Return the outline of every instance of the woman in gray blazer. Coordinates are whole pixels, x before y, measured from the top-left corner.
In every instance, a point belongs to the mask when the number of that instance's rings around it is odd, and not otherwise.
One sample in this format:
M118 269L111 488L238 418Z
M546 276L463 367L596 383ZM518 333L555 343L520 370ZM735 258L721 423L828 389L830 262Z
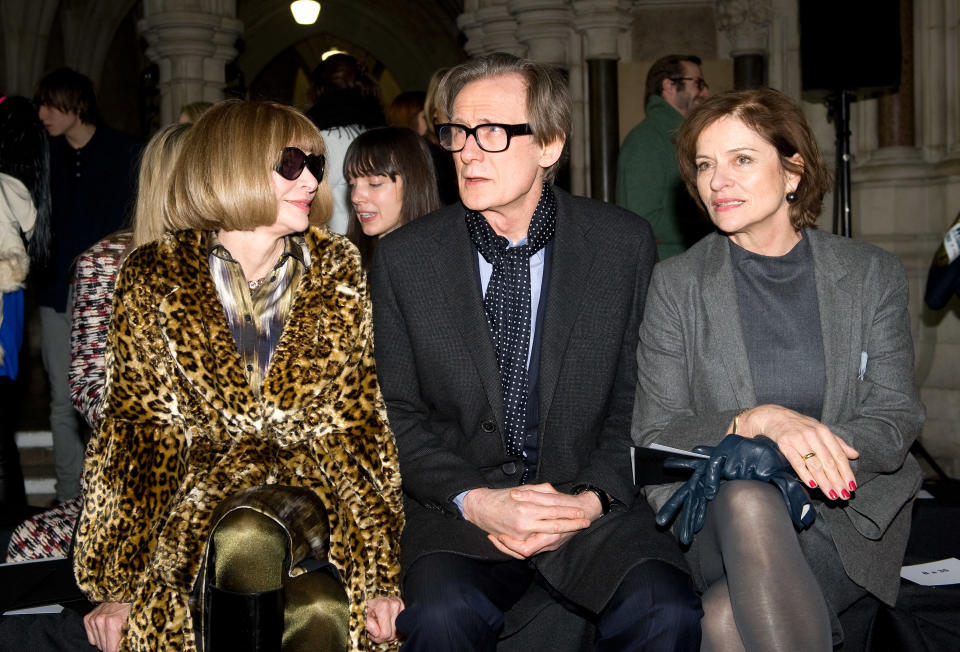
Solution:
M918 465L907 452L923 423L924 411L914 389L907 278L897 258L871 245L814 230L830 177L798 104L778 91L763 89L722 94L704 101L688 115L678 135L678 160L689 191L700 200L718 230L681 255L659 264L653 272L638 349L639 377L632 438L641 446L658 443L688 450L697 445L716 445L729 432L751 439L762 434L774 442L809 492L818 517L810 528L797 532L775 486L742 479L726 482L707 505L703 525L686 554L703 594L703 649L828 650L843 637L836 615L868 592L889 604L895 602L913 498L921 481ZM647 487L647 499L659 510L676 486Z

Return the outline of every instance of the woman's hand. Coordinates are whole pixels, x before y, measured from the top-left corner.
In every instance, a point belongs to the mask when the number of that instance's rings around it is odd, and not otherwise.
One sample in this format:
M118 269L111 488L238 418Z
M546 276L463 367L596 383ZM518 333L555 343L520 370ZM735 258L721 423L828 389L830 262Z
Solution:
M764 434L777 444L799 477L810 488L819 488L826 497L833 500L848 499L857 486L848 460L859 458L859 453L819 421L778 405L763 405L749 409L740 415L740 436L751 437Z
M370 639L379 644L396 639L396 633L395 622L398 615L404 608L404 602L398 597L388 597L382 596L368 600L366 612L366 630Z
M103 652L117 652L123 633L124 627L129 615L131 603L105 602L100 604L85 616L83 620L89 643Z

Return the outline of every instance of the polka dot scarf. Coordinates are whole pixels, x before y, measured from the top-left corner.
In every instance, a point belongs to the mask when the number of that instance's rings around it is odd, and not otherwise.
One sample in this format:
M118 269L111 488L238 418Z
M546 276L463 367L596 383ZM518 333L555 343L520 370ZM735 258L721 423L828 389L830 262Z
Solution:
M526 427L526 407L528 391L528 376L527 365L531 317L530 256L543 248L553 238L556 222L556 201L550 186L545 183L529 226L526 244L508 248L509 241L496 233L479 212L466 210L466 221L472 242L483 257L493 268L484 299L484 306L495 348L503 391L505 415L505 442L507 455L522 457Z

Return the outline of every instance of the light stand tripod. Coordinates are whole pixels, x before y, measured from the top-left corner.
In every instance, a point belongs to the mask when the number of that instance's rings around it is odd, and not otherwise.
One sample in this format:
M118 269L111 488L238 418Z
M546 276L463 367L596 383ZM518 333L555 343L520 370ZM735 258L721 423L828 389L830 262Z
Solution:
M847 237L852 237L851 221L852 215L851 204L850 103L855 98L849 90L842 90L827 97L828 115L834 122L836 134L836 166L834 204L833 233Z

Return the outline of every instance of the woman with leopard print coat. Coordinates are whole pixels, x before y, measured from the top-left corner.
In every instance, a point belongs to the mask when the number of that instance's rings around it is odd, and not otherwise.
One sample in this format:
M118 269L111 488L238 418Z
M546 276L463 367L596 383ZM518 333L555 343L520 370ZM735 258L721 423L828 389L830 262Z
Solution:
M293 109L271 103L225 102L208 111L193 128L174 171L168 201L171 218L182 230L132 252L124 264L117 282L107 351L107 382L101 419L87 452L84 505L78 530L74 565L79 586L99 605L85 621L90 642L103 650L282 649L370 649L395 647L394 619L403 605L399 597L399 541L403 520L397 455L375 374L369 297L359 255L346 239L318 227L330 216L330 190L323 182L324 144L310 121Z

